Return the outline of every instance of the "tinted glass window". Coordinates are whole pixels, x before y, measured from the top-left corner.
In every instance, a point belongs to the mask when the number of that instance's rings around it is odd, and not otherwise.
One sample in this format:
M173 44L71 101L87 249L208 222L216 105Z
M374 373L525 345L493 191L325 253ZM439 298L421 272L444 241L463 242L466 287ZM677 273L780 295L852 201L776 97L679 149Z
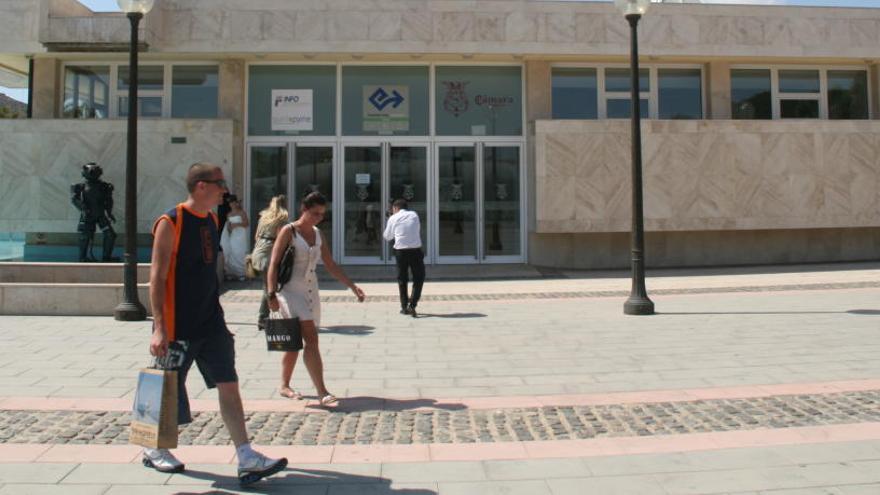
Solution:
M486 67L461 66L457 67L436 67L436 131L438 135L522 135L522 84L520 67Z
M342 127L344 135L429 135L429 67L419 67L359 66L357 67L343 67L342 78Z
M847 70L843 71L827 71L829 116L830 119L868 119L868 109L867 72L860 70Z
M248 107L248 135L335 135L336 105L336 66L256 65L249 68ZM284 121L285 117L302 119L299 125L288 125L299 129L279 129L279 123ZM277 105L273 95L274 90L276 97L292 102L294 98L304 97L295 105ZM276 123L273 131L273 115Z
M771 94L771 75L770 70L760 69L736 69L731 71L731 95L732 119L772 119Z
M631 91L631 73L629 68L610 68L605 70L605 78L606 92L627 92ZM639 69L639 88L640 92L646 92L650 90L649 69Z
M110 71L108 66L67 66L65 73L64 99L62 110L62 115L67 118L109 118L109 99Z
M218 114L218 66L173 66L172 71L172 117L179 118L216 118Z
M658 69L659 117L663 119L702 119L701 69Z
M552 118L557 119L596 119L598 115L597 71L593 68L557 68L552 70Z

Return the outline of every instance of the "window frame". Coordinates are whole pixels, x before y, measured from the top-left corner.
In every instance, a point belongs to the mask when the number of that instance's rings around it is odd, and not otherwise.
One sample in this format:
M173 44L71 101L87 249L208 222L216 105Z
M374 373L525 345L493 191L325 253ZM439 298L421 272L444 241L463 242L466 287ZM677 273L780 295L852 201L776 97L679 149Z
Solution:
M219 79L220 67L220 61L156 61L139 61L138 67L157 66L163 66L163 77L162 90L146 90L138 88L138 98L149 97L162 97L162 109L161 116L148 117L140 116L138 118L153 119L171 119L184 120L188 118L175 118L171 116L173 102L172 98L173 72L175 66L217 66ZM128 96L129 91L118 89L120 67L129 65L129 61L109 60L67 60L62 63L61 74L62 81L66 76L68 67L85 66L105 66L109 68L110 88L109 86L108 119L123 119L128 118L119 113L119 98ZM64 96L64 89L63 84L61 88L62 93L59 99L59 115L63 116ZM218 119L220 114L219 95L219 80L218 81L218 94L217 109Z
M647 99L649 110L647 120L659 120L659 69L700 69L700 88L701 118L691 120L703 120L707 118L706 70L705 64L655 63L638 65L640 70L648 69L649 90L645 91L640 87L640 99ZM626 63L551 63L551 108L552 106L552 71L556 68L591 68L596 70L597 84L597 116L596 120L623 120L619 118L608 118L607 113L607 106L608 100L625 99L630 101L631 97L630 91L623 92L615 91L606 91L606 80L605 73L606 69L630 69L630 64Z
M728 72L729 81L731 70L769 70L771 83L771 120L801 120L805 121L822 120L866 120L864 119L829 119L828 84L828 71L864 71L867 83L866 87L867 97L867 121L874 118L871 80L869 67L865 65L835 65L773 64L764 65L756 64L730 64ZM801 93L781 92L779 86L779 70L785 71L792 70L813 70L819 72L819 93ZM817 119L801 118L802 119L788 118L783 119L781 115L781 105L783 100L817 100L819 104L819 115ZM732 94L732 83L728 95Z

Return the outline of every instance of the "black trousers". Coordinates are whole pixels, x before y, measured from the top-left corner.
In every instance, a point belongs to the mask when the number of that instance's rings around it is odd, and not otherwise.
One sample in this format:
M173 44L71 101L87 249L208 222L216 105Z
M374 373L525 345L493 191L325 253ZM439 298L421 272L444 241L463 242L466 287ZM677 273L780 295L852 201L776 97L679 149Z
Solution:
M395 250L397 266L397 273L401 306L404 308L408 306L415 308L420 298L425 278L424 254L421 248ZM413 285L411 298L408 294L408 288L409 276L410 270L412 273Z

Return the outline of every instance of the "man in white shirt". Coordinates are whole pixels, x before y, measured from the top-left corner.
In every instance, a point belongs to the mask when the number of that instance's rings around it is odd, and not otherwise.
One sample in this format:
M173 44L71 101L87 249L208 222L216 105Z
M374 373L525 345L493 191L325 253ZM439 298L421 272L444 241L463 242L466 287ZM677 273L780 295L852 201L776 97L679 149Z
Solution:
M399 290L401 306L400 314L408 314L415 318L417 314L416 309L421 293L425 277L425 271L420 233L420 221L417 213L409 210L407 201L403 199L396 199L392 205L392 214L388 219L383 237L388 241L394 241L394 248L397 262ZM408 296L409 271L412 272L413 282L412 297Z

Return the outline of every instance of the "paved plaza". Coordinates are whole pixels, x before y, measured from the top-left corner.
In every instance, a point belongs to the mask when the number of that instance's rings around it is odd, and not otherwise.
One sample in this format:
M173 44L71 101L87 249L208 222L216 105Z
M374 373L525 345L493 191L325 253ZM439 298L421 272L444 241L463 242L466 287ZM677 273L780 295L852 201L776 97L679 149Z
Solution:
M279 356L268 352L254 322L259 293L250 286L234 285L222 296L229 326L236 336L237 360L251 437L262 451L291 458L289 470L242 493L353 494L757 494L879 494L880 488L880 269L877 263L707 270L649 271L648 287L659 313L650 317L627 317L621 311L630 284L626 273L518 270L487 272L489 280L437 275L426 286L419 319L398 314L395 283L382 281L384 270L350 270L369 296L362 305L335 283L322 284L323 311L321 341L329 389L341 398L334 409L319 408L301 362L293 383L307 398L295 402L278 397ZM0 494L46 493L87 494L238 493L233 451L217 411L216 392L206 390L197 371L188 381L196 421L181 430L179 456L188 468L184 474L164 475L141 467L137 448L127 444L129 414L137 370L148 364L149 322L126 323L107 318L2 316L0 326Z

